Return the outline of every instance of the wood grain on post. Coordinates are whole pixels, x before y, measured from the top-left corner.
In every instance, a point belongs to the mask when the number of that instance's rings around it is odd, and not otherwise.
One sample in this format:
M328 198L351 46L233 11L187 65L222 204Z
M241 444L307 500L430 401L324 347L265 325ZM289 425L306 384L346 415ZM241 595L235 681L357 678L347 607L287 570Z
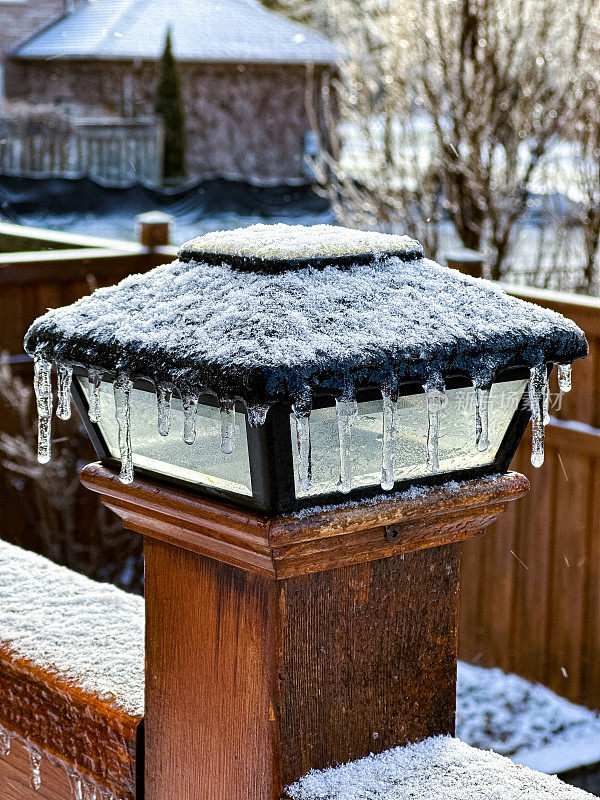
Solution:
M441 487L417 496L390 494L381 499L272 519L144 479L124 487L114 471L96 464L85 467L81 480L123 519L126 527L145 534L146 572L146 800L171 800L176 786L178 800L278 800L284 787L312 769L333 765L437 734L454 733L459 542L480 532L529 487L526 478L514 473L463 483L459 488Z

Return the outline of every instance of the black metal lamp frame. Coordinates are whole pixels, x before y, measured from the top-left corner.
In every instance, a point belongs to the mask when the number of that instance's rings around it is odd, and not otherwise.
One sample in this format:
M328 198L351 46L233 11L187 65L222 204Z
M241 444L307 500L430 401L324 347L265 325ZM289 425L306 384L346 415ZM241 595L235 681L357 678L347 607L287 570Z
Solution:
M214 497L271 515L277 515L316 505L332 504L375 496L383 492L379 485L357 487L347 494L342 495L338 492L296 498L293 456L293 442L290 427L291 405L280 401L270 407L264 424L258 427L250 426L244 405L236 403L236 410L244 413L245 417L252 491L251 497L170 477L160 473L136 467L136 471L172 484L180 485L204 495ZM394 492L416 485L433 486L452 480L466 480L506 472L530 420L528 397L526 389L493 461L487 465L448 472L439 472L413 479L403 479L395 483ZM87 400L78 381L74 379L72 387L73 398L97 454L103 463L114 466L119 462L112 457L99 427L89 419ZM529 370L524 367L514 367L504 370L498 377L496 383L529 378ZM473 385L465 375L456 375L446 379L446 389L468 388ZM372 387L357 391L357 402L363 402L382 397L379 389ZM422 386L416 382L399 386L399 396L406 396L423 392ZM313 407L333 406L335 400L329 395L319 395L314 398ZM146 381L134 381L134 388L154 393L154 386ZM216 397L209 395L198 397L198 403L217 407ZM85 371L75 369L75 375L85 376Z

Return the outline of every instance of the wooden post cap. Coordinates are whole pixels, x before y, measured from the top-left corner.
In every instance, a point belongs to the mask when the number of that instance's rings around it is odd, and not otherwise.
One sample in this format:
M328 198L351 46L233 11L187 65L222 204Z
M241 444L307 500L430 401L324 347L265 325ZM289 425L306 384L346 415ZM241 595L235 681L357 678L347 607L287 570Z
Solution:
M485 256L483 253L466 248L445 253L446 264L449 268L456 269L464 274L474 277L479 278L483 277L483 270L485 262Z
M81 479L84 486L100 494L105 505L121 517L128 529L255 573L282 578L383 558L463 540L481 531L503 513L507 503L524 495L530 486L527 478L516 472L458 483L453 482L425 490L391 493L362 501L305 509L290 515L271 518L145 478L139 478L129 485L121 484L116 471L95 462L84 468Z
M174 221L172 216L162 212L155 211L138 214L135 219L138 240L141 245L152 249L170 244L170 239L171 227Z

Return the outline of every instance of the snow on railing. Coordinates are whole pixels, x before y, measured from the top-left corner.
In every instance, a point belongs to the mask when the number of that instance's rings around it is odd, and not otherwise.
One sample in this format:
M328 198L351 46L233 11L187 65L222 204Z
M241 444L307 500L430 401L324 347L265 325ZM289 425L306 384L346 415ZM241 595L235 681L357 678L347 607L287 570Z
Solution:
M44 773L51 767L63 769L68 778L73 800L134 800L136 793L137 728L144 714L144 619L143 600L105 584L99 584L36 555L0 541L0 787L6 770L29 771L26 782L35 790L43 790ZM25 761L11 761L11 746L16 742L26 749Z

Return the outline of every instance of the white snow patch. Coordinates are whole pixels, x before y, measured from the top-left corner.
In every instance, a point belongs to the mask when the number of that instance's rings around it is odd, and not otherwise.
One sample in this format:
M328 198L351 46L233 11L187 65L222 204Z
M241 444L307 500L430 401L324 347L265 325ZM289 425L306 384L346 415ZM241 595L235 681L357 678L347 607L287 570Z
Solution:
M517 763L550 773L558 773L600 761L600 719L594 712L565 700L541 684L533 683L514 674L505 674L501 669L490 669L458 662L456 736L469 744L485 750L489 749L509 757Z
M413 745L396 748L334 768L311 772L287 789L283 796L298 800L461 800L582 800L592 797L588 793L563 783L559 779L514 764L509 760L496 754L478 750L452 737L434 737Z
M100 584L37 555L0 541L0 643L14 655L45 671L51 672L85 691L117 706L132 716L142 716L144 712L144 601L107 584Z
M203 253L226 254L260 258L287 259L301 259L306 258L413 252L423 252L419 243L404 235L393 235L372 231L362 231L330 225L289 225L279 223L275 224L258 224L234 230L224 230L207 233L183 245L182 250L196 251L200 257Z

